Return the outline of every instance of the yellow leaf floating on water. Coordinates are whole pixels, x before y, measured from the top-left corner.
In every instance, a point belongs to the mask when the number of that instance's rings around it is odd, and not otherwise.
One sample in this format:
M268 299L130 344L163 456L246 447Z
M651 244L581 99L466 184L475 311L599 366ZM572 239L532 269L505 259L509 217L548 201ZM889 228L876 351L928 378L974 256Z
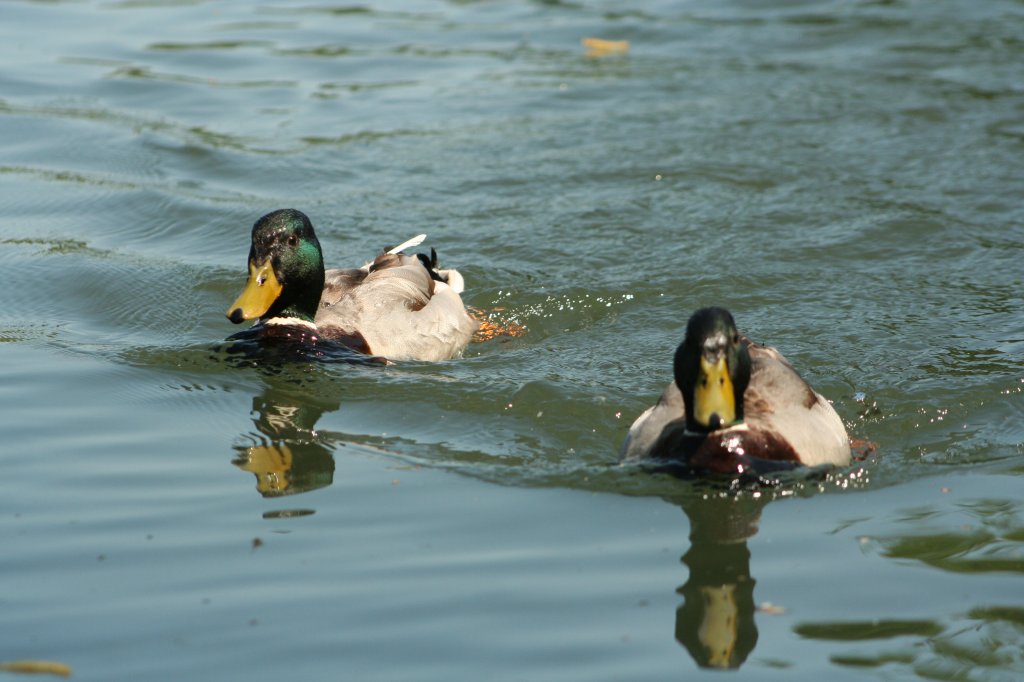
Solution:
M630 46L629 41L618 41L595 38L584 38L580 41L586 49L587 56L595 57L599 57L611 55L619 55L628 53Z
M0 663L0 671L4 671L27 674L50 674L65 677L70 677L72 673L70 666L59 662L36 660L20 660L4 663Z

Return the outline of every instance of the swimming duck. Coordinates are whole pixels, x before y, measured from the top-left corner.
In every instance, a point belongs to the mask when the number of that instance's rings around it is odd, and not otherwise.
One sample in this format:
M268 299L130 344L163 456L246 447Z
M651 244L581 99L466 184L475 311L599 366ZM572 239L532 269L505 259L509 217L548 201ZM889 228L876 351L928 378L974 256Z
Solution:
M460 296L465 281L456 270L438 270L436 254L407 256L401 250L421 243L425 234L383 252L360 268L325 270L321 247L308 216L295 209L282 209L263 216L253 226L248 264L249 276L244 290L226 314L233 323L258 319L254 329L263 337L301 338L314 342L320 339L340 343L359 352L395 360L440 360L460 356L479 324L467 313Z
M678 461L693 470L739 475L749 470L760 473L789 469L799 466L846 465L850 460L850 443L842 421L829 402L810 387L775 348L754 343L738 333L732 315L723 308L712 307L699 310L690 317L684 339L674 355L674 381L669 384L657 404L643 412L631 426L622 451L624 460L651 459Z

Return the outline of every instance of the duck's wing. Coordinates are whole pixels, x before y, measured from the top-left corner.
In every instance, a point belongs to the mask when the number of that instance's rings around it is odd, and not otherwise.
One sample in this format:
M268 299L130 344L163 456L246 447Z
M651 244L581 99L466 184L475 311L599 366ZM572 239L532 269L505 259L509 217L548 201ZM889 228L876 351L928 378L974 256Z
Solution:
M813 390L799 375L788 360L773 347L750 343L751 380L744 396L744 420L751 429L772 434L789 445L803 464L813 466L824 464L845 465L850 461L849 439L842 421L828 400Z
M316 319L317 327L329 335L331 329L343 329L349 333L358 332L365 340L371 353L393 360L438 360L454 357L461 353L477 328L477 322L468 315L458 294L443 281L436 280L418 257L384 252L366 267L353 271L342 271L329 280L333 288L326 287Z
M666 427L671 423L680 419L685 420L685 409L683 397L676 383L671 381L656 404L643 412L632 424L621 449L621 459L626 460L635 460L658 456L652 450Z

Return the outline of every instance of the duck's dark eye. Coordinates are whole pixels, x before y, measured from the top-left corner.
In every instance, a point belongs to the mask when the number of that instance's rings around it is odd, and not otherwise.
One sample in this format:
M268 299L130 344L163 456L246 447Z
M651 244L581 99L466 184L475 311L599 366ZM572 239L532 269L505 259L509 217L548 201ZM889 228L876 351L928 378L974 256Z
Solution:
M293 247L297 246L298 242L297 235L291 233L288 237L287 242L289 246Z
M732 339L732 343L737 344L739 340L738 333L737 333L733 335Z

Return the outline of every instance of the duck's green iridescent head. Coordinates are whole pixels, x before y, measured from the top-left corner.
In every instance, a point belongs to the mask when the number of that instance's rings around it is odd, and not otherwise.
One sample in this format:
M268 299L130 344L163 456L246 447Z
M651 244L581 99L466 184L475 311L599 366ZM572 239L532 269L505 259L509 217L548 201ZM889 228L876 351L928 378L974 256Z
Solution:
M740 338L731 314L725 309L712 307L699 310L692 315L688 323L685 338L675 354L674 369L676 383L683 395L685 403L687 428L696 432L714 431L743 421L743 397L750 379L751 363L747 345Z
M303 212L293 209L281 209L263 216L253 226L248 264L249 278L242 293L225 314L235 324L247 320L291 317L313 322L321 297L325 279L322 251L309 219Z

